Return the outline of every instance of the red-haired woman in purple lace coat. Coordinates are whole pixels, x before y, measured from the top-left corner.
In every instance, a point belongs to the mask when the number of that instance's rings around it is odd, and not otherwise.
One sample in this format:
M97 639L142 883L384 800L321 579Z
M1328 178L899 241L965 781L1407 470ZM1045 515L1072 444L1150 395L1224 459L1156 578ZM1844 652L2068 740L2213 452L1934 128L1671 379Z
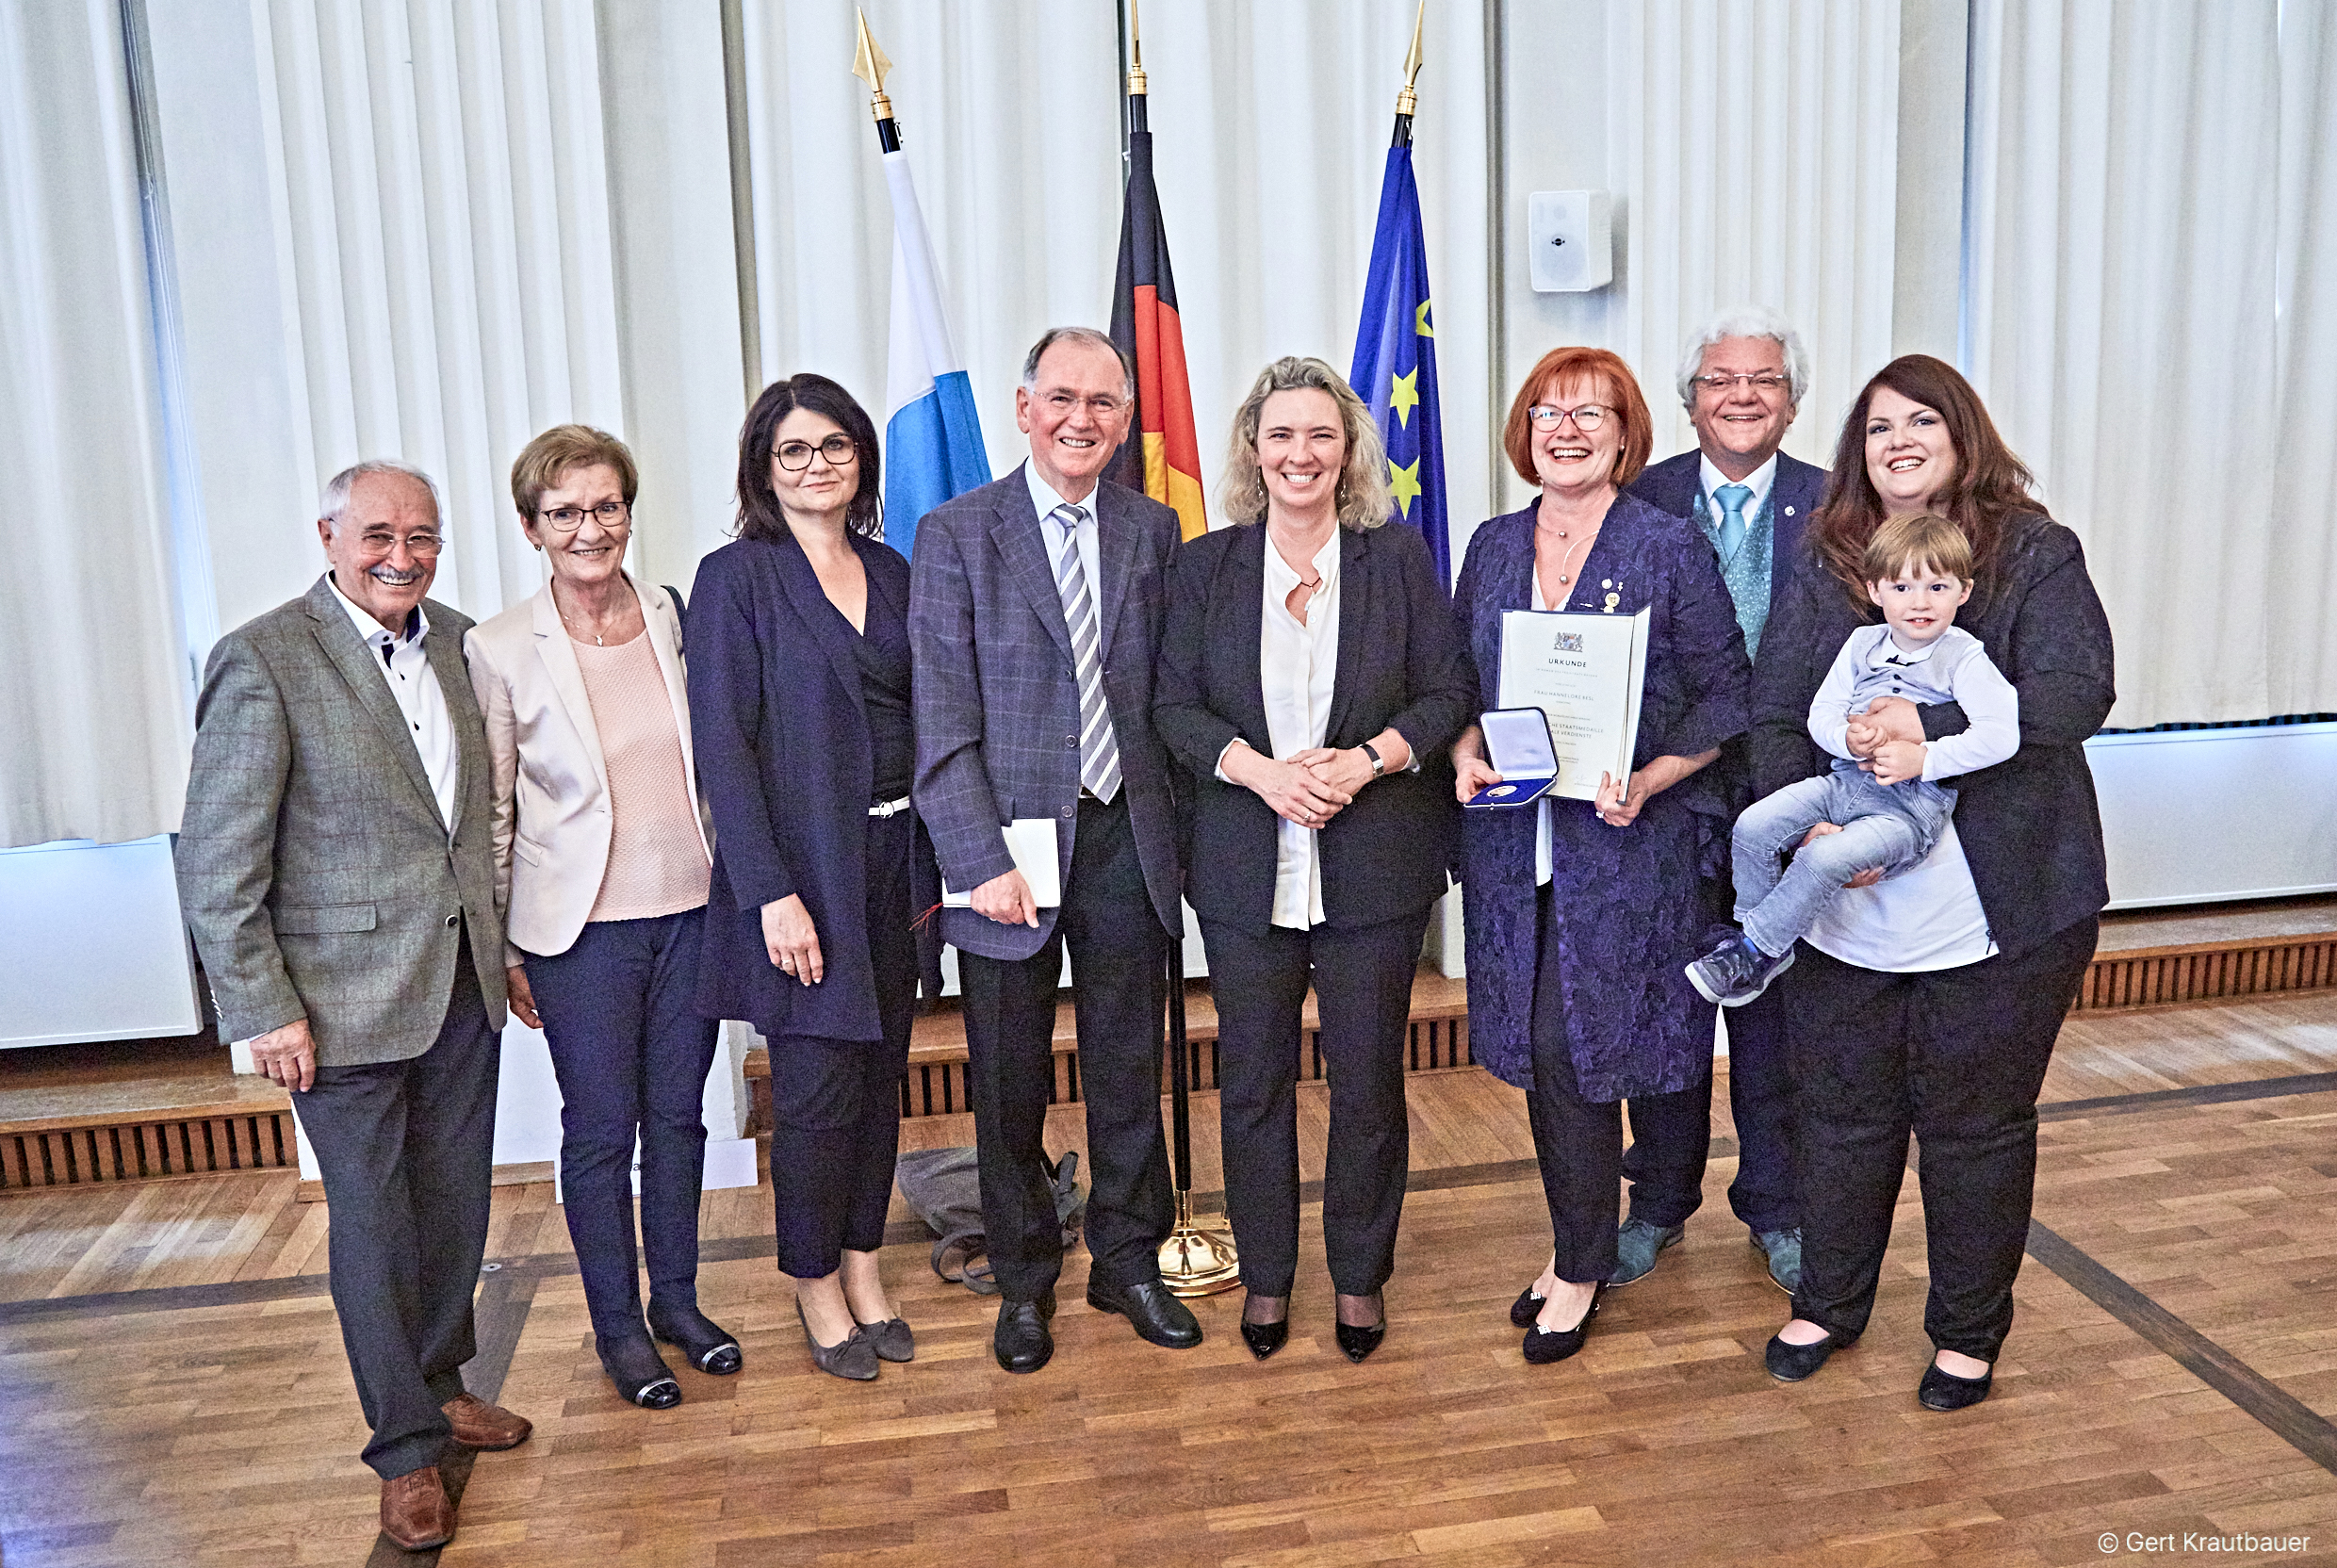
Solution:
M1746 729L1749 668L1740 631L1711 549L1693 525L1624 494L1649 453L1653 423L1628 367L1608 351L1569 347L1547 353L1524 383L1509 416L1505 447L1518 473L1542 488L1534 505L1479 526L1454 592L1479 675L1483 707L1498 707L1501 616L1512 609L1651 614L1638 747L1627 781L1605 776L1596 801L1546 797L1530 808L1467 813L1464 893L1472 1051L1497 1077L1525 1089L1554 1233L1551 1260L1512 1309L1528 1363L1556 1362L1578 1350L1616 1258L1624 1101L1648 1147L1704 1156L1715 1016L1682 973L1714 931L1707 878L1725 875L1730 803L1709 767L1724 742ZM1454 746L1458 793L1463 802L1495 779L1475 726Z

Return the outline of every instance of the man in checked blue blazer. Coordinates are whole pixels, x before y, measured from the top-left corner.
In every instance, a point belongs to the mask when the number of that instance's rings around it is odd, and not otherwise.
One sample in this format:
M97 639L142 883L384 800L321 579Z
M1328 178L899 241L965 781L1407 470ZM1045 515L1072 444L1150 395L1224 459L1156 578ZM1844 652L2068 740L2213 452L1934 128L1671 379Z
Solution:
M1173 1348L1199 1345L1200 1325L1160 1282L1156 1251L1173 1225L1173 1198L1158 1105L1168 931L1180 921L1181 876L1170 766L1150 719L1168 563L1181 536L1173 510L1101 478L1135 416L1131 370L1107 336L1087 328L1053 328L1028 354L1015 405L1032 457L1010 476L951 499L917 525L909 612L917 743L915 806L934 842L945 885L972 891L972 906L943 909L941 937L958 949L987 1242L1003 1299L993 1348L1005 1371L1035 1372L1048 1362L1061 1240L1043 1141L1058 978L1067 945L1073 970L1080 1085L1086 1110L1092 1190L1086 1220L1091 1306L1126 1315L1143 1339ZM1007 848L1002 825L1031 817L1055 821L1061 906L1039 908Z
M1698 448L1649 466L1630 487L1631 493L1668 512L1695 520L1719 557L1749 655L1756 656L1767 616L1797 571L1811 569L1801 554L1802 532L1820 501L1827 472L1778 450L1808 384L1806 354L1795 330L1773 310L1747 305L1722 312L1688 342L1677 371L1677 390L1698 436ZM1781 1289L1793 1290L1800 1276L1800 1200L1792 1151L1793 1121L1782 1000L1773 990L1754 1004L1729 1011L1730 1092L1740 1155L1729 1200ZM1632 1105L1634 1142L1624 1162L1631 1188L1629 1215L1620 1232L1614 1284L1629 1283L1653 1268L1659 1251L1679 1239L1685 1220L1700 1202L1710 1120L1701 1109L1673 1124L1647 1125ZM1742 738L1724 749L1720 771L1744 795L1750 789ZM1716 921L1725 923L1732 908L1724 866L1717 879Z

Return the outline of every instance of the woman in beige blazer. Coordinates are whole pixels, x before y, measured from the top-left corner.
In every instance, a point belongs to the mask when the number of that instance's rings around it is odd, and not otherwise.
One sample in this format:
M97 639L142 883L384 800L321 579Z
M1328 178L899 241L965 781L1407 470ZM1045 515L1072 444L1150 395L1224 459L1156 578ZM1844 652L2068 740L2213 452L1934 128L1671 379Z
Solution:
M538 435L514 462L511 485L522 530L552 568L544 590L470 630L465 644L493 760L495 862L507 905L507 972L514 1012L546 1033L563 1098L564 1200L603 1367L621 1394L643 1408L669 1409L682 1394L651 1338L678 1345L700 1372L733 1374L743 1363L736 1340L697 1310L697 1217L705 1137L700 1106L719 1028L694 1007L711 842L697 787L682 661L681 605L661 588L637 584L623 569L638 472L623 442L580 425L562 425ZM630 1170L636 1136L641 1149L640 1225L651 1285L646 1318L638 1283Z

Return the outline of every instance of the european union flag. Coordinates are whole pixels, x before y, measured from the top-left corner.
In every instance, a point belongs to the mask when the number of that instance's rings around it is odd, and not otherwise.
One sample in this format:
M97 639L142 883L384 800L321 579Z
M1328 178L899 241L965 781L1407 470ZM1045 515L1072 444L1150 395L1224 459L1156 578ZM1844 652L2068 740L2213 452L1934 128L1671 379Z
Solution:
M1391 486L1400 520L1423 531L1442 580L1450 583L1451 564L1430 295L1420 211L1409 139L1388 151L1376 233L1349 384L1370 407L1387 450Z

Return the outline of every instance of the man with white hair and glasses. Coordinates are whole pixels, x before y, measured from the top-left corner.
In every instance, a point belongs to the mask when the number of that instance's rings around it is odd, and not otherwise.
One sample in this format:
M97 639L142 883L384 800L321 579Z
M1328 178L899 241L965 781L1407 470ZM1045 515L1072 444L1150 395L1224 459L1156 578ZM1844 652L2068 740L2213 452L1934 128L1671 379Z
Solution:
M508 1449L529 1437L531 1423L466 1391L461 1368L476 1352L471 1301L485 1248L500 1030L506 1014L503 926L496 906L487 741L461 651L469 618L426 596L445 543L435 485L417 467L377 459L349 467L328 484L317 527L330 568L306 593L230 632L212 648L197 707L198 727L176 865L182 904L216 997L221 1037L248 1040L257 1070L286 1088L319 1160L330 1210L330 1287L370 1438L362 1457L382 1478L381 1528L397 1546L420 1551L451 1539L455 1513L437 1466L450 1448Z
M1802 531L1818 506L1827 472L1779 450L1808 385L1807 357L1798 333L1773 309L1750 304L1722 311L1687 342L1675 385L1698 438L1697 448L1650 466L1629 488L1631 494L1696 523L1715 551L1750 655L1757 660L1762 629L1798 567ZM1799 1196L1792 1152L1793 1120L1782 1002L1773 991L1728 1014L1730 1096L1740 1155L1729 1200L1781 1289L1793 1290L1801 1269ZM1649 1126L1634 1104L1634 1143L1624 1159L1630 1190L1629 1213L1618 1235L1618 1265L1610 1285L1626 1284L1651 1271L1660 1251L1681 1239L1685 1219L1698 1207L1709 1143L1709 1117L1700 1110ZM1724 746L1718 772L1745 796L1749 775L1741 738ZM1729 919L1728 875L1724 866L1713 883L1716 922ZM1701 1097L1682 1095L1683 1108Z

